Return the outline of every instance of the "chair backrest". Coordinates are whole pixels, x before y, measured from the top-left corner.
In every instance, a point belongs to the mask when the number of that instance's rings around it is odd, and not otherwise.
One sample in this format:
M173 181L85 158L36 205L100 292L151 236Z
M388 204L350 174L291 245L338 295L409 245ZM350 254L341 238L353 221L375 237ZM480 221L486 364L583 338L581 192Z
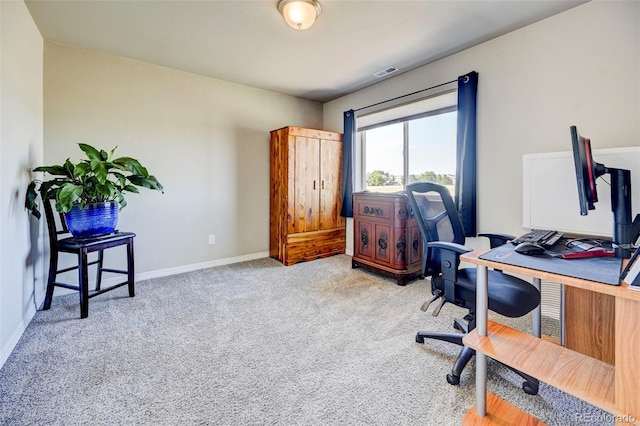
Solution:
M422 272L426 275L440 274L440 255L439 250L429 250L426 246L427 242L439 241L452 242L464 245L465 239L462 221L451 196L447 188L441 185L429 182L418 182L407 185L406 190L413 213L423 238L426 269Z
M53 198L43 200L43 204L47 225L50 245L52 248L59 239L61 235L67 234L71 235L67 227L63 214L55 211L55 206L56 200Z

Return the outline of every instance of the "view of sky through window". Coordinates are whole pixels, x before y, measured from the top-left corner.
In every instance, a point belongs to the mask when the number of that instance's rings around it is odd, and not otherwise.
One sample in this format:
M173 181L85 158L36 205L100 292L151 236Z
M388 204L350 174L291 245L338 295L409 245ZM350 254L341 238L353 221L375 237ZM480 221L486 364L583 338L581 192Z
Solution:
M449 186L451 190L455 182L456 164L456 126L457 112L453 111L412 120L408 122L408 170L406 174L408 178L408 183L419 180L431 180L435 173L436 182ZM404 159L404 123L397 123L366 131L366 189L387 192L403 190L405 182Z

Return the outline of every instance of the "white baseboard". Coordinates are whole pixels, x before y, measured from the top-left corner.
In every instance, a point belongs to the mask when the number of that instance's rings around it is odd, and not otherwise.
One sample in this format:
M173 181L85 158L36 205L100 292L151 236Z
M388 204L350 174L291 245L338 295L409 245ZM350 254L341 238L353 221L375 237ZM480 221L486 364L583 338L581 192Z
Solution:
M136 281L141 281L149 279L168 276L188 272L216 267L236 263L269 257L269 253L267 250L266 252L262 252L239 256L221 259L205 262L193 264L158 270L145 272L136 275L135 277Z
M22 336L28 325L35 315L36 311L35 307L30 303L27 310L22 320L18 325L10 337L5 344L1 349L0 354L0 369L1 369Z

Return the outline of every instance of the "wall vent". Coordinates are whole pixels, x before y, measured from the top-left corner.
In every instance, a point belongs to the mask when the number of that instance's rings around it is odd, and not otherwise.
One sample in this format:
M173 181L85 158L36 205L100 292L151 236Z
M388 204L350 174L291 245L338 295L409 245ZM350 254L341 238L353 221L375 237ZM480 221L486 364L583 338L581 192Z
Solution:
M379 78L381 78L398 71L398 69L394 67L389 67L387 68L386 68L373 74L375 76Z

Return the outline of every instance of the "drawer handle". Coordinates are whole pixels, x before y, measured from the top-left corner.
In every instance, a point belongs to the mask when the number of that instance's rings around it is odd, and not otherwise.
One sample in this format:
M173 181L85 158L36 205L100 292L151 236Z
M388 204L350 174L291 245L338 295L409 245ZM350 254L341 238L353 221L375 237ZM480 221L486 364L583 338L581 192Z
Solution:
M377 208L366 206L365 206L363 210L364 214L371 215L379 216L383 216L384 214L384 212L382 208Z

